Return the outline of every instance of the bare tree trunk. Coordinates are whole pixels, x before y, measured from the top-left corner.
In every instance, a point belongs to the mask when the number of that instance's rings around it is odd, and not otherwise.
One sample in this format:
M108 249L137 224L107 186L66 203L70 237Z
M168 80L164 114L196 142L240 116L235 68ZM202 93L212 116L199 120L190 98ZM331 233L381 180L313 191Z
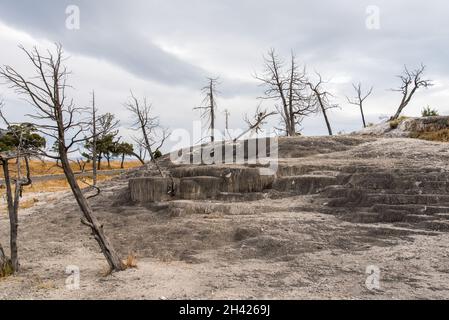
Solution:
M142 157L136 153L134 152L131 154L138 159L141 163L143 166L145 163Z
M329 135L332 136L333 134L331 126L328 118L327 111L327 110L331 108L338 107L338 105L335 105L331 106L328 99L329 92L320 89L320 87L323 83L321 75L317 72L315 73L319 76L319 81L314 85L310 82L308 82L308 85L315 96L316 102L315 102L322 112L328 131Z
M3 267L6 263L8 259L5 254L2 246L0 242L0 276L3 269Z
M93 136L92 145L92 161L93 185L96 186L97 182L97 169L96 165L97 159L97 149L96 151L97 143L96 120L95 98L95 94L93 90L92 95L92 132Z
M94 215L92 210L80 188L77 182L71 167L65 150L65 146L60 143L60 153L61 163L68 182L78 204L83 214L84 219L81 219L82 223L90 227L94 238L99 245L112 271L120 271L126 268L118 255L112 247L108 239L103 232L103 226L99 223Z
M98 157L97 170L101 170L101 158L102 160L101 153Z
M59 156L64 173L76 200L83 214L82 223L90 227L93 235L113 272L124 270L125 266L104 234L103 227L99 223L94 215L93 211L77 182L68 158L68 153L71 147L89 139L78 137L84 130L85 121L74 119L84 108L75 108L73 102L65 104L66 99L65 90L67 86L66 81L69 73L63 64L64 58L61 44L57 44L55 54L48 51L48 57L42 57L36 48L31 52L22 47L35 69L37 75L28 81L10 66L0 67L0 76L4 78L21 93L29 97L38 114L33 118L44 122L39 127L42 131L46 132L57 139ZM17 219L11 218L11 233L17 229ZM76 129L75 135L69 137L67 145L65 139L66 133ZM12 198L9 196L8 208L11 213L13 208ZM52 158L45 150L41 149L40 153ZM7 188L8 195L12 195L11 187ZM5 178L9 177L6 165ZM68 121L64 121L64 115L67 115Z
M361 118L362 116L363 127L366 128L366 124L363 110L363 106L364 105L360 104Z
M205 118L210 119L209 129L210 131L210 141L213 142L215 141L214 128L215 130L215 112L216 107L215 96L216 90L215 88L218 78L214 79L215 78L208 78L209 84L202 88L202 92L204 92L205 96L203 102L207 105L194 108L192 109L196 110L197 109L202 110L201 118Z
M122 170L124 167L124 162L125 154L123 153L122 155L120 167Z
M213 82L211 79L210 86L210 105L211 111L210 109L211 123L210 127L211 133L211 142L214 142L215 138L214 136L214 132L215 124L214 126L215 120L215 112L214 97Z
M323 111L323 115L325 120L329 135L332 136L333 134L329 121L327 116L326 111L325 109L321 110Z
M0 275L2 275L3 270L5 266L8 261L9 260L5 254L2 246L0 242Z
M294 57L292 54L291 61L291 69L290 73L289 90L288 97L289 97L288 101L289 105L289 118L290 122L288 130L289 130L288 135L292 136L296 135L295 124L295 117L293 107L293 88L295 80L294 78L295 70L295 62Z
M329 135L332 136L333 134L330 124L330 123L327 116L326 109L324 105L321 97L319 92L316 93L319 104L324 117L325 121L328 131Z
M11 260L14 271L19 271L20 263L19 265L18 253L17 238L19 221L18 214L21 194L22 186L21 187L20 164L20 160L18 156L17 169L17 175L15 183L13 206L13 214L15 223L14 228L11 228Z
M5 254L1 244L0 245L0 278L6 276L7 276L12 273L14 271L11 264L11 261Z
M391 120L395 120L395 119L399 118L400 115L405 107L407 106L408 102L406 103L401 104L399 108L397 110L395 114L391 119Z
M157 159L155 159L151 146L147 133L145 126L142 126L142 130L143 136L145 142L145 146L147 149L150 156L151 160L155 165L157 169L161 176L161 177L165 178L166 177L164 173L160 167L159 163L158 163ZM173 182L173 179L172 180Z
M14 209L13 195L11 185L11 181L9 171L9 166L7 158L6 160L2 160L2 165L4 174L4 178L6 187L7 205L10 223L10 241L11 261L12 267L14 271L18 271L19 269L18 253L17 242L18 222L18 218L16 214L17 213Z

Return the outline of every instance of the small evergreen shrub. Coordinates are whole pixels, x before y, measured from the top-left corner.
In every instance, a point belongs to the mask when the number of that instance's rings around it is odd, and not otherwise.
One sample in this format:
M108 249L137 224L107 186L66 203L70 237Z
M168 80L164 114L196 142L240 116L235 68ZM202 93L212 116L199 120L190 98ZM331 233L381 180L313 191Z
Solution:
M427 106L421 111L422 117L439 116L438 110L430 108L430 106Z
M157 159L163 156L162 155L162 154L160 150L156 150L153 154L154 158Z

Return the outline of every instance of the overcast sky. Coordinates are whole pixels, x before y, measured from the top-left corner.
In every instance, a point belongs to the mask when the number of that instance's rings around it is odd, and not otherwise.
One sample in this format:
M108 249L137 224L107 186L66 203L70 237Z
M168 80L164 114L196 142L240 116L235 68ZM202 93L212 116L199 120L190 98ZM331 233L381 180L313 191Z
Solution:
M387 89L398 86L397 76L405 63L412 68L423 62L427 67L427 77L434 80L435 86L420 91L404 113L418 116L422 108L428 105L438 109L441 114L449 114L449 4L444 0L410 1L401 0L389 1L332 0L310 1L226 0L102 1L0 0L0 64L12 65L26 73L30 69L17 45L21 44L27 47L51 48L54 42L60 42L70 58L66 63L73 73L70 82L74 87L73 98L78 105L88 105L90 92L95 88L99 111L115 113L121 121L122 135L129 136L130 118L123 106L131 88L136 95L148 97L165 127L191 129L193 120L199 119L199 113L191 110L202 102L200 87L205 86L206 77L220 77L217 126L224 128L224 108L230 111L230 128L243 128L242 114L253 112L263 91L252 75L262 69L262 56L271 47L287 58L291 51L295 52L299 62L322 73L341 108L332 112L330 119L334 131L352 132L361 126L359 111L355 107L347 104L345 95L352 95L351 83L361 81L365 87L374 86L373 94L366 103L367 122L378 122L380 117L393 114L401 97ZM0 85L0 94L6 102L8 112L16 121L31 109L5 86ZM303 133L307 135L321 135L327 132L322 116L318 115L303 122ZM71 28L73 21L66 12L69 5L76 5L80 12L79 30ZM265 101L262 105L269 109L275 108L273 102Z

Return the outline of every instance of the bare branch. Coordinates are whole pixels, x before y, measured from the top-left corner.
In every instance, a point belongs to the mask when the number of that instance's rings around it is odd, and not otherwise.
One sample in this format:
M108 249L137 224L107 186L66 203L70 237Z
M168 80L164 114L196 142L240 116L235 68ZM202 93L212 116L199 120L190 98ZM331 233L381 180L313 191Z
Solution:
M372 87L364 94L362 90L362 86L360 82L358 84L354 84L354 82L352 85L356 93L356 97L352 99L348 97L346 97L347 100L349 104L355 105L359 107L360 109L362 120L363 126L365 129L366 125L365 118L363 108L363 104L366 99L370 96L373 91L373 87Z
M307 85L306 68L299 69L294 55L292 51L289 70L284 70L285 64L279 57L272 48L264 58L264 71L262 75L255 75L255 78L261 81L261 85L265 87L264 95L259 99L269 99L276 102L275 107L277 111L280 115L283 123L284 128L282 131L291 136L297 134L296 127L301 122L304 117L316 111L315 107L310 103L310 95L307 91Z
M83 218L89 225L93 235L104 255L112 271L119 271L125 268L123 263L105 235L102 226L97 220L92 209L78 184L70 163L68 156L70 148L84 139L79 137L90 121L81 118L83 108L74 107L72 99L66 104L67 77L70 73L63 64L64 60L62 46L57 43L54 52L48 50L44 56L35 48L30 50L20 47L25 53L34 68L34 77L26 78L10 66L0 67L0 77L6 80L17 93L27 97L35 111L32 118L37 129L55 138L57 145L58 157L51 156L44 150L39 150L40 153L54 159L59 159L73 194L83 214Z
M257 133L261 130L261 126L264 124L266 119L271 116L277 114L276 112L269 112L265 109L266 110L261 110L260 105L259 105L256 110L255 115L254 113L253 119L249 119L247 115L245 115L244 121L248 124L248 129L246 130L234 139L234 143L236 141L246 134L246 133L254 131Z
M427 79L423 79L423 75L425 70L425 66L426 65L422 64L414 70L410 71L405 65L404 70L402 74L397 76L401 81L401 85L395 89L390 89L393 91L399 92L402 94L402 98L396 113L392 116L390 120L393 120L398 118L403 110L410 102L413 96L420 87L427 88L433 85L432 81Z

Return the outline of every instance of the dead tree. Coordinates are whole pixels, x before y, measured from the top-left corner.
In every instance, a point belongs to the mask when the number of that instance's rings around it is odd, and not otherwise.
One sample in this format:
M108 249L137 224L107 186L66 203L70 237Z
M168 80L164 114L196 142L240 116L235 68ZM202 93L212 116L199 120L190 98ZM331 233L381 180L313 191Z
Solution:
M82 159L76 159L76 162L79 168L80 172L84 173L85 171L85 169L87 162ZM95 175L95 181L93 177L93 181L95 182L95 184L93 183L94 186L96 183L96 177Z
M244 121L248 124L248 129L246 130L238 136L233 140L235 142L247 133L255 131L257 133L261 130L261 126L264 124L266 119L271 116L277 114L277 112L268 112L266 109L261 111L260 104L257 108L255 113L252 119L249 119L248 115L245 115Z
M126 108L132 113L134 122L132 125L133 130L140 131L141 135L140 137L134 137L134 141L148 152L152 162L154 163L161 177L166 177L157 160L154 156L153 150L157 150L162 147L162 146L170 134L167 129L161 127L158 117L151 117L152 109L151 111L152 105L147 103L147 99L143 97L143 101L141 104L131 91L131 100L125 103ZM143 160L140 155L138 158L143 164Z
M225 116L225 130L224 135L226 138L226 136L230 137L229 130L229 119L230 113L228 109L225 109L223 112L223 113Z
M1 109L3 105L0 100L0 117L6 123L8 130L2 134L5 136L8 135L13 139L7 139L1 143L7 149L0 152L0 164L3 170L4 182L6 189L7 208L10 224L10 258L8 259L0 243L0 276L6 275L13 273L18 272L20 267L17 242L19 221L19 213L20 200L24 187L31 184L31 180L29 162L29 158L33 151L33 141L27 141L27 135L25 134L22 126L17 126L13 127L4 116ZM9 164L11 160L15 160L16 171L15 176L11 176L11 172ZM25 166L25 175L22 177L22 160L24 160Z
M361 84L360 82L357 84L352 84L353 87L356 93L356 97L352 99L346 96L348 103L358 106L360 109L362 120L363 126L365 129L366 125L365 118L363 108L363 104L366 99L370 96L373 90L373 87L370 88L366 94L363 93Z
M321 75L317 72L315 72L318 78L317 82L313 84L310 80L307 83L312 93L312 104L316 106L317 110L319 110L323 115L328 132L331 137L333 134L331 126L329 121L328 114L328 110L334 108L338 108L338 104L331 104L328 97L333 95L327 91L323 87L324 83L325 83L322 79Z
M136 138L134 140L136 144L138 149L138 153L134 151L133 150L132 155L138 159L141 163L143 165L145 165L145 161L147 153L147 149L144 146L144 139L140 138L141 139Z
M208 78L209 84L201 89L205 96L202 103L205 106L195 107L194 110L201 110L201 118L206 120L208 124L208 128L210 132L210 139L213 143L215 139L214 133L215 127L215 115L217 106L215 97L217 93L216 87L218 82L218 78Z
M418 89L422 87L427 88L433 85L430 80L423 79L423 75L425 70L425 65L421 64L417 69L410 71L408 70L407 66L404 66L404 70L402 74L398 76L402 83L398 89L392 89L392 91L396 91L402 93L402 98L398 108L394 116L392 116L390 120L394 120L398 118L405 107L407 106Z
M29 115L35 122L37 130L57 141L58 147L58 156L50 155L44 150L40 150L41 154L52 159L59 159L69 185L83 215L81 222L90 228L93 236L99 245L112 271L124 270L125 266L104 232L102 223L100 224L79 185L72 170L68 156L72 147L84 142L90 137L82 137L91 126L91 119L82 119L81 115L89 110L85 108L76 107L72 100L68 100L66 92L68 86L67 81L69 73L64 64L62 45L57 44L55 52L47 51L47 55L42 55L36 48L30 50L20 47L28 58L35 73L33 77L27 78L10 66L0 67L0 76L5 79L18 94L25 96L34 108L35 112Z
M97 137L97 125L96 112L97 112L95 104L95 93L96 92L92 91L92 178L93 182L92 183L95 187L97 184Z
M0 156L0 164L2 165L4 177L4 182L6 189L7 208L10 222L10 248L11 254L10 256L12 271L15 272L19 271L20 264L19 264L17 240L18 232L19 218L18 214L23 187L27 185L31 184L30 172L29 168L28 155L21 153L20 149L19 149L12 153L2 153ZM10 177L9 161L13 159L16 160L16 177ZM22 157L25 161L25 171L26 169L25 177L22 177L21 170L22 172L21 163ZM12 187L14 184L14 190Z
M292 52L290 63L288 70L284 70L285 63L277 56L274 49L271 49L264 58L264 65L265 69L262 75L255 75L256 79L260 80L265 88L264 96L258 98L273 100L277 102L276 108L281 116L283 124L283 130L287 136L293 136L297 134L296 126L301 123L302 119L306 116L316 112L314 106L310 104L310 98L306 89L307 80L305 66L301 71Z

